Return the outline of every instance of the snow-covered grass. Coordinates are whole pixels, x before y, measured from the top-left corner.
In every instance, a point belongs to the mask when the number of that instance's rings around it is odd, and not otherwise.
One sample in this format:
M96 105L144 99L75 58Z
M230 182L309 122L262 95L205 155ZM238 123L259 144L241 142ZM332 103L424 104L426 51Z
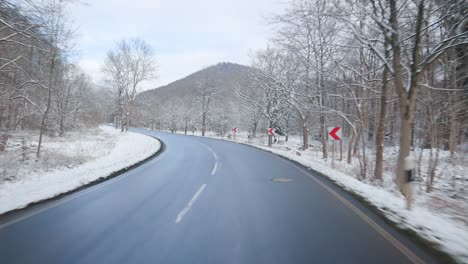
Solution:
M254 139L248 139L246 133L237 133L236 142L247 144L263 149L297 162L323 174L344 188L362 197L377 208L388 218L404 229L410 229L451 255L460 262L468 263L468 200L466 194L466 185L468 181L468 164L465 156L460 153L455 159L446 151L439 151L439 163L432 192L426 193L425 186L429 154L430 150L415 151L416 156L422 158L417 180L411 184L414 192L414 204L411 211L407 210L405 201L393 179L393 173L398 153L398 147L385 147L384 176L382 182L369 179L374 166L373 149L368 149L368 178L359 180L360 169L358 160L353 160L353 164L347 164L344 156L343 161L335 160L335 165L333 169L331 159L323 160L318 142L312 142L312 147L305 151L301 150L301 138L297 136L290 136L288 142L284 142L284 137L271 148L267 147L267 135L263 134ZM228 140L233 140L231 133L222 138L209 131L206 136ZM195 132L198 137L201 132Z
M101 178L106 177L117 171L128 167L143 160L157 152L160 147L160 142L152 137L132 132L123 133L109 126L100 126L99 128L76 132L71 132L64 137L46 137L43 142L42 152L39 161L35 157L35 152L37 145L37 136L31 132L24 132L20 134L14 134L7 142L6 152L0 152L0 214L12 210L22 208L33 202L44 200L75 189Z

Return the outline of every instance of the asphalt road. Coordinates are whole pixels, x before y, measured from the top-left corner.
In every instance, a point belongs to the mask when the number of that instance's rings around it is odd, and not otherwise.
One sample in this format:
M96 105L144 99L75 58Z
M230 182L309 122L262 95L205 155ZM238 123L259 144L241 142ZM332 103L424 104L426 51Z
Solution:
M394 230L347 194L326 180L286 160L248 146L218 140L138 130L143 133L151 133L161 138L166 145L165 151L157 157L137 168L110 180L60 199L27 209L0 221L0 263L257 263L433 263L434 259L411 241ZM290 182L273 182L272 178L286 178Z

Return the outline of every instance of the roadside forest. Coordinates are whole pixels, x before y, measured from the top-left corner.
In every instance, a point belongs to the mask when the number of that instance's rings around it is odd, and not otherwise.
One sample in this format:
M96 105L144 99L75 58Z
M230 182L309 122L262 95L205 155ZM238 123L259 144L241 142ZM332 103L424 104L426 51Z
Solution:
M103 91L92 84L90 78L78 67L75 47L76 29L70 19L67 7L73 4L72 1L31 1L27 0L15 1L9 1L1 0L0 5L0 128L1 140L0 145L4 151L6 142L12 133L30 132L38 137L35 146L36 158L40 158L42 142L45 135L62 137L69 131L88 126L94 126L106 120L102 110L108 106Z

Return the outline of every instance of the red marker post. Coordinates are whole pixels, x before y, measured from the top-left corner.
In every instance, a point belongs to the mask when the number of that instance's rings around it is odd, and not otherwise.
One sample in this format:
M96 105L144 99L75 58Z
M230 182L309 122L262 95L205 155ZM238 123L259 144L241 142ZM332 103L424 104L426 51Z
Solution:
M328 129L328 133L330 137L333 141L333 145L332 160L332 168L336 167L335 166L335 141L341 141L342 137L342 134L341 127L337 126L335 127L329 127Z
M271 147L272 147L273 137L275 134L274 128L268 128L268 135L269 133L268 142L268 146Z
M274 136L275 135L274 128L269 128L268 131L269 135L270 135Z
M236 134L238 130L237 131L237 127L235 127L232 129L233 133L233 139L236 140Z

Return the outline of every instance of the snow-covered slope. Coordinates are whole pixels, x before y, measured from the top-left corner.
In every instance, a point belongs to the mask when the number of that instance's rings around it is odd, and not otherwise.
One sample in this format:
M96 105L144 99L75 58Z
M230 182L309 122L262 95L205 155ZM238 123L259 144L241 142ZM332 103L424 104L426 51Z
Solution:
M2 156L3 161L9 161L2 164L7 171L17 168L17 174L0 180L0 213L24 207L31 203L53 197L65 192L73 190L102 177L106 177L115 172L139 162L156 153L160 147L160 142L154 138L140 134L131 132L121 133L117 130L109 126L101 126L99 131L89 134L71 134L64 139L60 138L47 138L43 146L43 157L40 161L28 160L20 160L15 142L13 142ZM62 163L68 160L68 164ZM60 159L58 162L53 159ZM30 144L34 146L34 142Z

